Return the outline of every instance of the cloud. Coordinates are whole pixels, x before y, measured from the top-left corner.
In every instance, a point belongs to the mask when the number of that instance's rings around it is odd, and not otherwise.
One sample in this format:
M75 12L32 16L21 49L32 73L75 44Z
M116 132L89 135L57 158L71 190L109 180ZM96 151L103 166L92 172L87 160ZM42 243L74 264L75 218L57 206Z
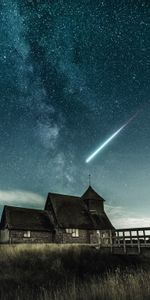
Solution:
M116 206L116 207L105 205L106 211L111 221L115 228L126 228L145 227L150 227L150 218L146 217L145 218L142 214L140 215L133 211L132 212L120 206Z
M11 191L4 190L0 190L0 205L8 205L25 206L27 207L32 206L39 207L43 207L45 200L41 195L29 191L19 190L9 190Z

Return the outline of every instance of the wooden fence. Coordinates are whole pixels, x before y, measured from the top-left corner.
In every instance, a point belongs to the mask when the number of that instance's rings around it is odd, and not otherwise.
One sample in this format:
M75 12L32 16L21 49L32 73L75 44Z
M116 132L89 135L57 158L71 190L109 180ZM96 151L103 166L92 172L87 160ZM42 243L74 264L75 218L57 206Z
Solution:
M105 232L107 231L101 231L99 235L99 248L108 247L113 251L113 248L118 248L122 249L122 252L126 253L128 248L132 248L137 249L139 254L141 252L141 248L150 248L150 227L145 227L141 228L131 228L121 229L117 229L113 231L112 230Z

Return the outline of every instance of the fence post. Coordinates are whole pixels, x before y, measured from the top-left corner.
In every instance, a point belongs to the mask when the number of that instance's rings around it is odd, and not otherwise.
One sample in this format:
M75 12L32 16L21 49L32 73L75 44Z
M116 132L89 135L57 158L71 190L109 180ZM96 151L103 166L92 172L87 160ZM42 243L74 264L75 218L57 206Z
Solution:
M145 230L143 230L144 240L144 246L146 246L146 237Z
M124 253L126 253L126 247L125 234L123 230L123 243Z
M130 229L130 241L132 248L133 246L132 233L132 232Z
M113 245L112 232L110 229L109 233L110 237L110 242L111 252L112 254Z
M141 251L140 246L139 233L139 232L137 229L137 234L138 246L138 252L140 255L140 249Z

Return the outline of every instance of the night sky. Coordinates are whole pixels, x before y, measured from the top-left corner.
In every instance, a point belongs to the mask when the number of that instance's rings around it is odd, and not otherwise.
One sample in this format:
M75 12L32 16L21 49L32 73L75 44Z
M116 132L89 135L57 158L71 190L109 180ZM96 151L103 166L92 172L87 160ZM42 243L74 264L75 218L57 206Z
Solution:
M91 173L91 183L94 189L105 198L107 211L114 225L119 226L141 226L150 225L150 2L145 0L33 0L0 0L0 16L1 20L0 33L0 208L5 204L42 208L48 192L52 192L81 195L88 186L88 174ZM85 163L86 158L119 128L131 118L136 112L139 112L135 119L119 133L117 137L89 163Z

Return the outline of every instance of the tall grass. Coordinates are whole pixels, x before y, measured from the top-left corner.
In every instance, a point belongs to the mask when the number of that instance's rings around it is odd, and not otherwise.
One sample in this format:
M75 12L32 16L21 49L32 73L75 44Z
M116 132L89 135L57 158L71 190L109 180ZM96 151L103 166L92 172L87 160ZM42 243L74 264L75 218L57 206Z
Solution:
M120 274L120 272L114 274L108 273L105 278L101 279L102 278L93 278L89 281L82 284L76 284L74 281L69 287L65 287L62 291L57 289L53 294L49 291L45 290L45 293L41 294L40 297L41 300L53 300L51 299L60 300L78 300L82 299L91 300L91 299L96 300L134 300L132 299L143 300L150 299L150 272L148 273L141 271L137 272L139 273L134 273L124 272Z
M101 255L99 251L93 248L87 246L71 245L19 245L15 246L1 245L0 248L0 300L30 300L34 299L41 300L74 300L87 299L102 300L106 299L117 300L133 299L141 300L150 299L150 279L149 262L145 261L139 257L133 256Z

